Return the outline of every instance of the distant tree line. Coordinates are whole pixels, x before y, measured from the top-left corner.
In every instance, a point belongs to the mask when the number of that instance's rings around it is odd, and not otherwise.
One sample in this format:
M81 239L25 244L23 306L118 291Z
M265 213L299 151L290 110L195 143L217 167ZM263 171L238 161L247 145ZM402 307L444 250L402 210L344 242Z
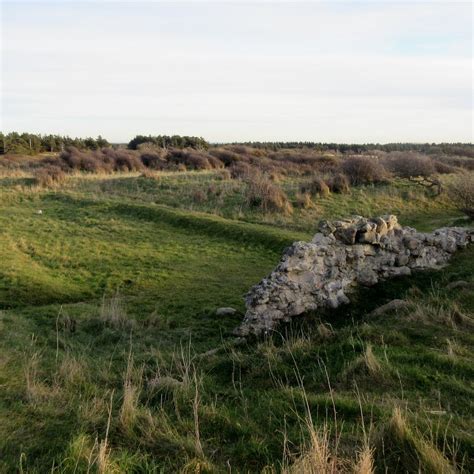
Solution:
M110 146L110 143L99 135L97 138L88 137L86 138L72 138L68 136L54 135L46 135L26 133L11 132L7 134L0 132L0 154L21 154L32 155L44 152L58 152L63 151L66 147L71 146L81 150L95 150Z
M307 148L322 152L329 151L339 152L343 154L356 154L378 150L388 152L392 152L396 151L403 152L411 151L433 155L440 154L474 157L474 145L471 143L439 143L441 144L429 143L422 144L414 143L363 144L316 143L318 142L239 142L232 145L243 145L255 148L266 149L277 151L281 149L292 149Z
M413 143L359 144L323 143L305 141L296 141L292 142L238 142L229 145L242 145L269 151L277 151L287 149L306 149L321 152L335 152L343 154L358 154L379 150L387 152L416 152L431 155L466 156L474 159L474 145L470 143L427 143L423 144ZM47 135L12 132L5 134L0 131L0 154L23 154L32 155L44 152L60 152L71 146L79 150L98 150L112 145L100 135L96 138L89 137L85 138L72 138L68 136L55 135L51 134ZM200 137L175 135L171 136L165 135L150 136L138 135L127 144L128 149L137 150L141 145L146 144L161 148L208 150L211 146L204 138ZM218 145L213 144L212 148Z
M172 136L163 135L153 136L149 135L149 136L138 135L128 143L128 148L134 150L138 149L139 145L147 143L162 148L177 148L181 149L185 148L204 149L209 149L209 143L201 137L185 136L174 135Z

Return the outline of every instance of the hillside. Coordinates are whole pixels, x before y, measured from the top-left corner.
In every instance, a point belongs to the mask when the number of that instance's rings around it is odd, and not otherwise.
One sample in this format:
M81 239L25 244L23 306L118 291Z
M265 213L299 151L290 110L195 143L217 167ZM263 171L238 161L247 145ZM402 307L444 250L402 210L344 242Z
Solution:
M216 309L227 305L244 312L243 295L276 265L283 249L293 241L310 239L320 219L351 215L397 214L402 224L425 230L467 222L444 192L438 196L413 181L398 176L379 183L354 184L347 193L330 192L313 197L309 206L297 207L305 175L281 175L277 182L294 209L288 213L248 205L247 183L217 170L97 174L72 173L53 185L39 185L29 170L5 171L0 181L0 471L5 472L295 472L371 472L363 468L373 461L376 472L445 472L474 471L473 405L474 393L474 248L459 252L445 269L383 283L359 292L351 305L305 318L264 340L238 341L231 335L243 315L216 316ZM371 317L371 311L396 297L409 301L408 309ZM447 173L442 183L455 179Z

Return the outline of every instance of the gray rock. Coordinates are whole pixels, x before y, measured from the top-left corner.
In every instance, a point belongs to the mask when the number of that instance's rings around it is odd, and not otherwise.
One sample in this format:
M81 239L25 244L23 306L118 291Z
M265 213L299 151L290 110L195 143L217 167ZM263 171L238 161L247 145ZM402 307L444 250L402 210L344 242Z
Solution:
M221 307L216 310L216 315L219 316L228 316L235 315L237 312L237 310L231 307Z
M162 390L173 390L183 386L183 382L176 379L170 376L159 376L149 380L148 385L151 388Z
M387 313L392 311L403 310L408 308L409 307L409 303L407 301L399 299L394 299L386 304L379 307L370 313L370 316L379 316Z
M346 244L350 245L355 243L356 236L357 232L357 229L353 227L347 227L345 228L341 227L335 231L334 235L336 239Z
M454 282L449 283L445 288L449 290L463 288L468 288L471 286L469 282L463 280L459 280Z
M332 222L322 221L311 243L296 242L286 250L274 271L250 290L246 297L246 313L241 326L234 332L240 336L266 334L275 329L279 323L306 312L328 307L335 308L348 302L351 293L357 285L371 286L384 279L411 274L412 270L435 269L447 263L453 252L474 241L474 230L457 227L439 229L431 233L420 233L409 227L401 227L393 214L372 219L359 216Z

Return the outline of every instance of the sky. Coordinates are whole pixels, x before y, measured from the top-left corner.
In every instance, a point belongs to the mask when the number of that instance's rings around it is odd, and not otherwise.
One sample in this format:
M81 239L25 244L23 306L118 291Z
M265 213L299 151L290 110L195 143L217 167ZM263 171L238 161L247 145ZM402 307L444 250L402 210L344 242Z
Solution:
M405 2L371 1L255 2L151 1L117 2L108 0L31 2L1 0L1 131L66 134L72 136L103 136L113 142L126 142L137 134L173 134L201 136L212 142L254 141L307 141L356 143L379 142L471 142L473 131L472 2L436 1Z

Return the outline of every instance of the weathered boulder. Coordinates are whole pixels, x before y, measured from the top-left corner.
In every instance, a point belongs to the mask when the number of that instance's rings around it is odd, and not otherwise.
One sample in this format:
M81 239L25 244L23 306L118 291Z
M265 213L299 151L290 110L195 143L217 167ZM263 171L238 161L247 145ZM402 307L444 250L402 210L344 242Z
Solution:
M411 274L411 270L436 269L444 265L458 248L464 247L474 240L474 230L456 227L438 229L431 233L421 233L410 227L401 227L398 223L396 216L388 215L372 219L356 216L350 219L322 222L311 242L295 242L284 253L280 262L273 272L250 290L246 297L246 313L241 326L236 329L236 334L243 336L266 333L276 328L279 322L289 322L292 317L320 308L335 308L350 301L348 296L357 285L372 286L384 279Z

